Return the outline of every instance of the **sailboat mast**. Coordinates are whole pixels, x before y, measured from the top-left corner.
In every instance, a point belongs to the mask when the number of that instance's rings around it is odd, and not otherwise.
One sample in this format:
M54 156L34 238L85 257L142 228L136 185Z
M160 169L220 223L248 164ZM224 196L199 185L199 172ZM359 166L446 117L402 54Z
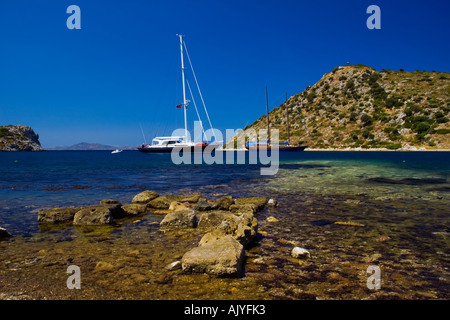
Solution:
M289 114L287 100L288 102L287 97L287 91L285 94L285 103L286 113L287 129L287 140L288 144L290 144L290 140L289 123Z
M270 127L269 110L268 97L267 86L265 87L266 95L266 106L267 118L267 122L268 138L268 142L270 145Z
M184 114L185 134L185 142L188 142L187 120L187 104L186 95L185 82L185 78L183 52L183 35L178 35L180 40L181 63L182 75L183 98Z

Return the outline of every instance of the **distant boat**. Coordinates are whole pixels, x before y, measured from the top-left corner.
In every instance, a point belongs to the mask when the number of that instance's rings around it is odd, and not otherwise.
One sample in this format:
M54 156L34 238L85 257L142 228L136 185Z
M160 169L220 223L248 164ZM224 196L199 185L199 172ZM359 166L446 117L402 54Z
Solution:
M120 153L124 150L122 150L117 149L113 151L110 153L115 154Z
M270 131L270 125L269 110L268 99L267 86L266 88L266 104L267 120L268 140L266 141L247 142L245 147L250 151L259 150L269 150L275 148L282 152L295 152L304 151L307 146L297 145L290 145L289 122L289 117L286 103L287 129L287 133L288 137L287 141L283 142L271 142Z
M140 152L149 153L169 153L176 148L180 148L182 151L191 152L203 151L208 146L215 148L219 147L222 141L214 141L213 143L203 142L195 142L190 140L187 128L187 106L190 101L186 99L186 89L185 85L186 81L190 92L189 81L188 83L185 79L184 57L183 50L186 46L183 40L183 35L177 35L180 41L181 61L182 80L183 90L183 103L175 107L184 109L184 136L155 137L150 144L143 144L137 148ZM208 120L212 129L212 126L202 98L202 100ZM188 53L187 55L192 71L193 71ZM206 135L202 127L202 131L206 140ZM194 71L194 77L198 87L197 81L195 77ZM214 138L215 139L214 130L212 130ZM196 111L197 108L193 100ZM201 93L199 89L200 95L201 97Z

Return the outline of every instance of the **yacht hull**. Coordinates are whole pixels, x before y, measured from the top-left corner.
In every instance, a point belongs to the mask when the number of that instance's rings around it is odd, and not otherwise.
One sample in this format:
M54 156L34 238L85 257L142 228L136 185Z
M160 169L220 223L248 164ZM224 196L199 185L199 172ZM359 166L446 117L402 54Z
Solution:
M177 152L203 152L203 150L208 146L189 146L179 147L181 146L175 147L153 147L151 146L147 147L146 146L137 148L140 152L147 153L171 153L172 151Z

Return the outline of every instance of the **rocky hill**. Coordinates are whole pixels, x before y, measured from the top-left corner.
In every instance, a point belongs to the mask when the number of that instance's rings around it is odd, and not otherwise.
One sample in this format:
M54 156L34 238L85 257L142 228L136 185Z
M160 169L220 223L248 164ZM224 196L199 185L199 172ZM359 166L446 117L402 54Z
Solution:
M0 151L41 151L45 150L41 147L39 140L39 136L30 127L21 125L9 125L5 126L0 126Z
M351 65L335 68L332 72L325 74L320 81L292 97L269 113L271 128L279 129L281 141L287 139L286 112L288 112L291 143L303 143L311 149L331 148L342 149L388 149L395 150L438 149L450 149L450 73L417 71L412 72L385 70L379 71L363 65ZM250 129L260 130L267 127L267 118L265 115L243 130L252 138Z

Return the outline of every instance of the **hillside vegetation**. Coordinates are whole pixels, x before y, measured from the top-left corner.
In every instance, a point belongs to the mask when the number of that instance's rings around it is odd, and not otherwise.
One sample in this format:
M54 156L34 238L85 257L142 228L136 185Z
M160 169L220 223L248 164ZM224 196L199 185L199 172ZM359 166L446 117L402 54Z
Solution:
M330 148L344 149L351 148L373 149L374 148L411 150L420 149L450 149L450 73L417 71L412 72L385 70L379 71L363 65L351 65L335 68L332 72L325 74L319 82L292 97L269 113L271 128L280 129L280 140L287 139L286 122L286 111L289 115L291 143L299 143L307 145L309 149ZM263 116L243 130L254 129L259 130L267 127L267 117Z

